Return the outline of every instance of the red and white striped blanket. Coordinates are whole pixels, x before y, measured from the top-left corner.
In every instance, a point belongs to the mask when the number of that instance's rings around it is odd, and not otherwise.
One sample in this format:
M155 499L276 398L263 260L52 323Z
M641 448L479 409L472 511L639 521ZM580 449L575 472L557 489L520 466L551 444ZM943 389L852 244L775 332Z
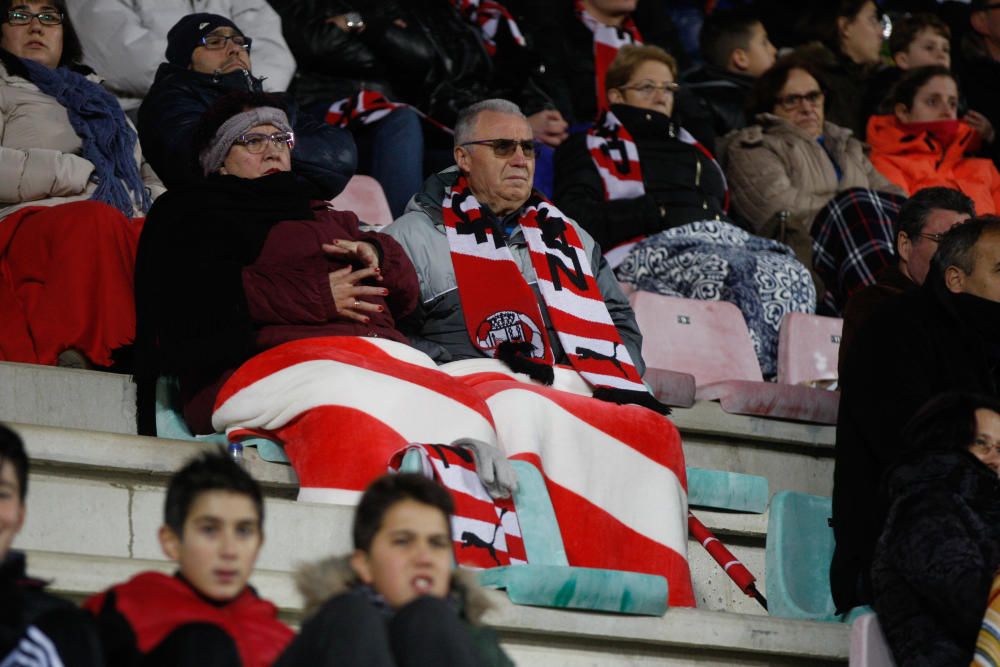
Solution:
M694 606L687 560L687 501L685 468L678 430L666 418L645 408L601 402L587 396L586 383L571 369L558 367L554 387L538 386L515 375L496 359L476 359L437 366L421 352L391 340L351 337L334 337L293 341L264 352L244 363L220 391L212 423L235 439L253 435L281 441L300 479L300 499L353 504L367 484L385 471L387 462L410 443L449 443L464 436L498 444L508 457L531 461L545 477L570 565L660 574L669 581L669 603L673 606ZM573 387L576 394L555 387Z

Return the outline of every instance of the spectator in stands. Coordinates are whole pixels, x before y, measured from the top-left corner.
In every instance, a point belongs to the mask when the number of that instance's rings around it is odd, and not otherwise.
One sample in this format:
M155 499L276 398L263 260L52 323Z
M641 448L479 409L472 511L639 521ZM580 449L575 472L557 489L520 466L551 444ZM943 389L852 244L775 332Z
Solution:
M959 95L957 83L948 69L940 66L928 66L907 71L890 92L885 103L885 114L873 116L868 122L868 141L871 145L871 161L880 172L908 194L925 187L942 186L960 190L972 198L980 215L1000 212L1000 173L990 160L967 156L980 142L979 134L964 121L957 118Z
M826 115L830 122L852 131L856 137L863 137L867 118L864 105L869 87L880 67L883 32L879 7L874 0L838 0L831 2L814 3L815 12L811 19L811 24L822 44L800 48L798 54L814 64L827 94Z
M904 430L903 439L915 454L889 471L886 490L890 509L875 552L872 568L873 604L897 665L966 665L973 662L973 653L1000 555L1000 400L994 395L952 394L938 396L922 408Z
M44 592L45 582L27 576L25 554L11 549L12 543L23 525L25 517L29 462L22 441L16 433L0 423L0 598L4 601L0 613L0 663L13 666L60 667L66 665L85 667L103 667L105 663L97 638L92 619L70 602Z
M641 488L658 494L674 483L662 474L676 464L679 444L675 428L658 413L665 410L642 385L641 337L633 314L597 244L587 232L532 190L534 145L530 125L515 104L505 100L485 100L463 111L456 125L454 156L458 166L431 176L408 207L408 212L385 230L403 245L417 269L421 291L418 309L403 323L412 343L440 364L448 361L447 372L468 376L489 406L504 454L527 456L550 478L577 490L555 502L562 530L571 532L567 550L571 564L663 573L670 583L670 605L690 605L686 565L679 569L674 545L643 530L622 532L619 521L653 505L664 510L656 524L677 525L676 504L667 496L652 504L635 497L613 499L623 505L613 510L607 506L608 473L639 485L638 478L653 475ZM573 461L586 461L584 468L614 452L643 451L643 465L631 465L637 459L615 455L616 464L583 476L568 468L561 443L575 442ZM598 547L577 531L601 536ZM584 414L588 426L580 431Z
M825 285L816 269L813 255L814 217L839 194L864 190L873 192L864 195L881 211L881 192L901 193L901 189L891 183L875 169L867 157L864 145L846 129L827 120L825 113L826 92L814 67L794 56L781 59L756 81L749 104L757 122L727 137L718 154L725 169L736 214L748 222L755 233L790 245L801 262L813 272L819 297L836 285ZM842 253L837 250L848 245L863 246L869 239L850 237L853 229L865 234L876 225L867 225L840 230L818 249L836 255L829 262L836 276L845 257L863 257L863 253ZM892 234L889 229L885 234L891 248Z
M747 126L746 103L755 80L775 63L776 50L769 40L767 32L757 15L744 6L735 8L715 10L706 17L701 29L700 46L706 64L684 74L683 83L703 104L711 116L715 135L720 137L735 129Z
M168 47L168 31L181 19L192 12L195 5L200 11L221 15L240 25L253 37L257 64L255 69L263 84L264 90L275 92L287 90L297 65L281 35L281 21L265 0L202 0L196 4L186 0L138 0L127 2L116 0L73 0L70 14L79 29L86 63L104 76L110 89L117 95L123 107L130 112L135 110L154 82L154 78Z
M990 0L972 0L970 9L969 22L972 30L963 49L964 61L960 71L961 77L967 84L965 92L968 98L969 107L978 111L989 121L993 128L1000 127L1000 90L989 82L995 81L1000 74L1000 16ZM995 164L1000 168L1000 142L993 141L991 156Z
M885 304L858 333L845 358L840 374L841 394L837 430L833 498L833 525L836 542L830 577L834 600L840 612L871 601L870 567L875 544L882 529L888 509L887 500L878 487L885 469L910 452L901 436L903 426L925 402L937 394L952 390L997 395L1000 341L1000 275L994 270L1000 261L1000 218L983 216L953 227L942 239L922 288L906 292Z
M146 209L164 188L143 158L135 131L113 98L89 69L79 67L80 45L61 0L0 3L0 221L0 315L0 360L76 366L111 366L113 352L131 343L136 325L131 284L135 250Z
M865 322L881 309L888 300L904 291L923 284L930 268L931 259L942 236L954 226L976 215L974 202L958 190L944 187L929 187L917 191L901 206L898 218L895 251L898 261L883 268L876 276L876 282L854 293L848 301L844 310L843 329L839 350L841 365L857 333Z
M83 606L95 615L108 665L211 665L223 667L263 667L271 665L292 639L294 632L277 619L277 607L261 597L247 584L263 542L264 507L261 489L246 471L222 452L206 453L190 461L170 479L164 509L164 523L157 534L163 552L178 568L174 576L147 571L86 600Z
M251 73L251 46L255 41L227 17L219 14L197 13L184 16L170 30L167 36L166 62L160 65L155 80L139 111L139 132L145 153L153 166L170 188L197 182L203 178L193 146L193 134L202 115L216 99L232 91L262 92L262 81ZM332 127L301 112L290 100L286 104L298 147L293 161L296 172L322 185L322 198L330 199L341 191L354 172L356 161L354 142L348 132Z
M473 572L453 568L453 545L450 520L455 506L447 490L427 477L406 473L385 475L375 480L365 491L356 510L353 528L354 554L330 558L301 567L296 578L307 609L302 631L278 665L368 665L374 667L392 667L396 665L446 665L454 667L513 666L513 662L504 654L492 630L481 625L481 617L492 605L476 582Z
M732 225L726 211L727 195L725 178L717 162L671 118L677 62L658 46L623 46L607 71L605 82L610 107L588 133L574 135L557 150L555 202L596 239L620 279L645 290L695 299L707 294L735 303L744 311L764 376L776 375L778 328L786 311L813 312L816 296L808 271L795 258L790 248L774 241L757 238ZM780 293L769 286L782 284Z

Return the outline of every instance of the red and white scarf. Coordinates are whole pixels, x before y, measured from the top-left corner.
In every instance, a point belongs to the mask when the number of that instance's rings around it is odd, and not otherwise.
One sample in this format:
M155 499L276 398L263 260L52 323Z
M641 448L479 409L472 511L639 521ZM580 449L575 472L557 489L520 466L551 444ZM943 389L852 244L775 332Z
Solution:
M533 192L523 208L518 221L527 242L538 286L548 310L553 327L574 369L592 385L648 393L608 312L578 232L554 205ZM505 341L526 342L532 345L532 356L553 364L554 358L544 322L533 291L522 275L505 240L496 236L463 175L446 191L442 204L445 225L466 323L472 342L488 356L495 356L498 346Z
M526 46L526 41L516 22L507 9L499 3L492 0L454 0L455 7L466 20L478 27L481 37L488 52L491 57L495 55L497 50L496 37L501 21L506 22L510 33L515 43L522 47Z
M607 25L602 23L586 11L583 4L583 0L575 0L575 11L578 18L594 35L594 52L595 80L597 104L599 110L605 110L608 105L605 88L605 77L608 69L621 47L630 44L642 44L642 38L631 16L627 17L621 27Z
M398 471L407 452L414 449L419 453L423 475L437 481L448 490L455 504L451 522L456 562L462 566L479 569L527 563L527 559L513 498L491 498L477 473L473 456L468 450L447 445L413 444L395 453L388 463L390 471Z
M381 120L394 111L398 109L406 108L410 109L425 121L449 134L453 134L453 130L411 105L404 103L392 102L381 93L372 90L362 89L356 95L335 101L329 108L324 119L327 123L336 127L345 128L352 126L372 124Z
M611 110L606 109L587 133L586 144L601 179L604 191L605 201L636 198L645 195L645 190L637 146L627 129ZM718 171L726 188L726 205L728 209L728 188L723 170L712 154L683 127L676 126L676 137L682 142L693 146L709 159ZM617 266L629 251L641 238L629 240L605 252L606 258L613 267Z

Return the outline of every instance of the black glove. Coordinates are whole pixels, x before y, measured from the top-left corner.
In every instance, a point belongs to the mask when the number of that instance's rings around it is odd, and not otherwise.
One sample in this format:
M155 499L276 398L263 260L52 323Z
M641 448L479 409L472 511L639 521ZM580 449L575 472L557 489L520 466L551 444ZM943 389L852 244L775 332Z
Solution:
M604 401L619 404L633 404L642 406L663 415L670 415L672 411L669 407L658 400L651 394L645 391L619 389L610 387L598 387L593 394L593 398Z
M527 375L531 378L545 385L551 385L554 380L554 371L552 366L543 361L534 359L530 356L533 348L529 342L516 342L506 341L499 344L495 357L503 362L513 371Z

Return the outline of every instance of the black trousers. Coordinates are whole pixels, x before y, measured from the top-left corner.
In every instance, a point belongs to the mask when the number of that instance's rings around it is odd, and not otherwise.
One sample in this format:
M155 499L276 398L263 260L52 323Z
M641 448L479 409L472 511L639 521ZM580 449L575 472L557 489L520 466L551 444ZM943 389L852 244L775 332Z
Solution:
M462 622L444 600L422 596L401 609L388 621L364 596L354 593L346 593L330 599L317 614L304 624L300 633L276 663L275 667L335 666L382 667L422 667L430 665L445 667L474 667L480 663L470 637Z

